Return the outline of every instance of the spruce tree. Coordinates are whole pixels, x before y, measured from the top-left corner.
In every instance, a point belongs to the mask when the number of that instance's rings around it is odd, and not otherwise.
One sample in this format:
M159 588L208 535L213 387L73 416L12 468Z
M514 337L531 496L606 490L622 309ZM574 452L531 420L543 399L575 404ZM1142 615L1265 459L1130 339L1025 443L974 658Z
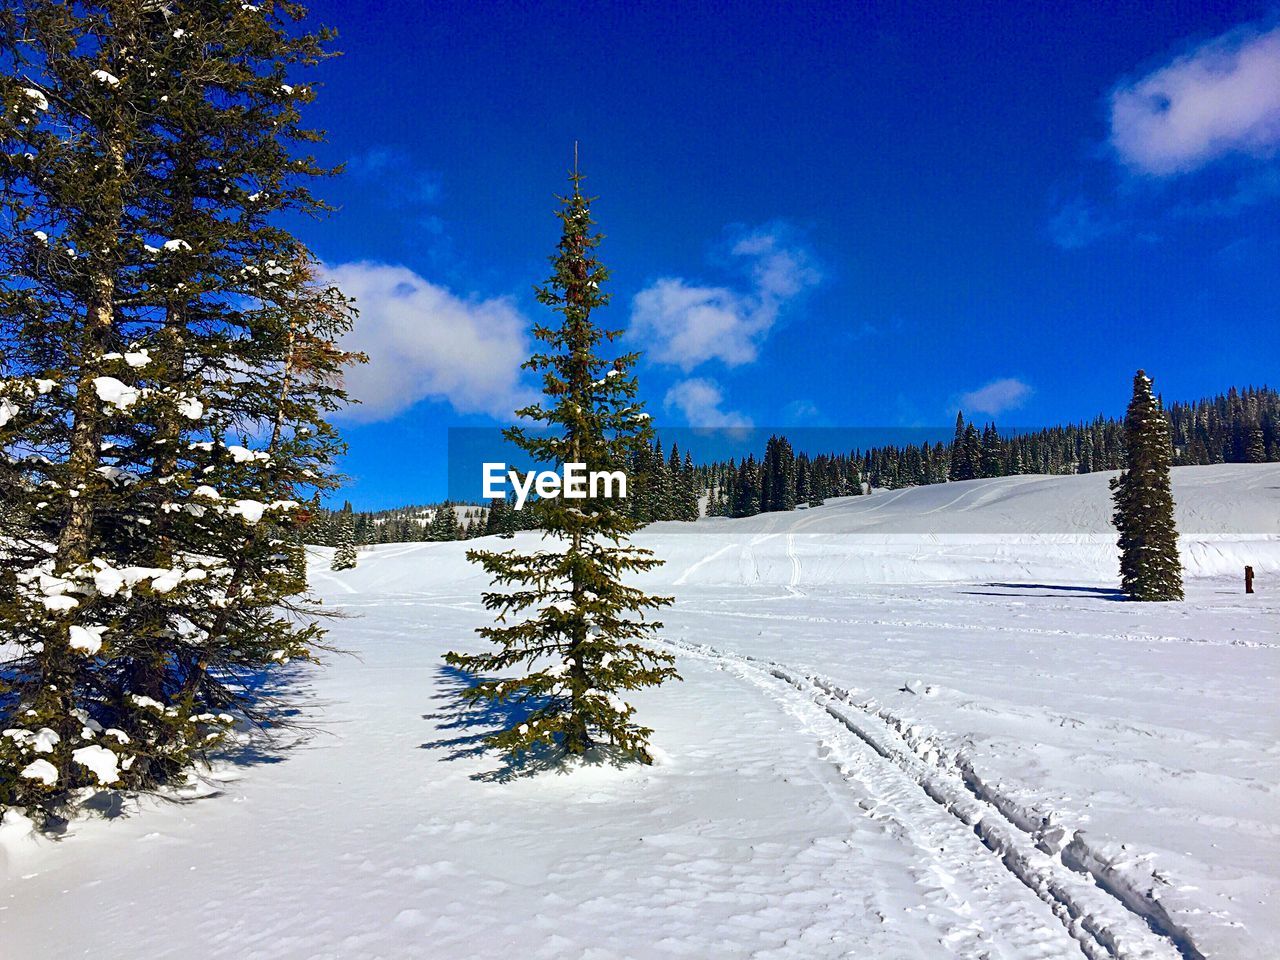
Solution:
M434 510L427 532L427 539L433 541L450 541L458 539L458 525L455 511L452 504L446 500Z
M297 30L301 8L200 0L178 5L122 2L85 6L42 0L14 0L0 25L0 101L22 106L2 119L0 269L14 281L0 290L0 393L18 414L0 418L0 446L42 454L6 464L7 491L31 536L6 545L0 576L0 628L18 654L5 666L13 684L0 721L49 745L41 778L31 776L31 745L21 733L0 747L0 801L50 811L83 786L151 787L180 775L253 700L234 678L307 652L320 636L308 613L292 514L304 499L333 485L330 464L341 446L325 415L345 401L337 377L347 359L333 344L350 325L351 310L339 293L316 279L315 259L278 221L278 214L322 212L304 182L322 171L292 148L318 139L298 123L311 91L285 83L286 71L318 62L328 35Z
M1134 378L1133 395L1124 421L1125 469L1111 484L1115 507L1114 522L1119 532L1121 587L1131 599L1143 601L1170 601L1183 599L1183 587L1170 478L1172 455L1169 421L1159 401L1152 393L1152 381L1140 369Z
M994 423L990 423L983 430L981 443L980 466L980 475L985 478L997 477L1004 474L1004 444Z
M963 445L966 425L963 413L961 410L957 415L954 437L950 449L951 458L948 479L952 481L971 479L971 474L968 474L968 466L964 460L963 453L964 449Z
M506 538L513 536L515 528L514 508L507 496L491 499L489 508L484 520L483 535L496 535Z
M337 542L331 564L331 570L338 571L355 568L358 562L358 555L354 535L353 525L349 514L345 514L341 522Z
M700 496L701 492L698 482L697 475L690 453L686 452L681 473L681 509L679 519L692 522L698 520L701 514Z
M652 553L626 543L639 524L622 503L599 494L585 499L543 498L531 506L546 539L558 541L563 548L521 553L514 551L468 551L502 589L484 594L485 608L499 612L499 624L477 631L495 647L484 653L449 652L445 661L479 678L463 695L469 701L519 704L524 714L488 740L516 761L534 749L577 757L605 742L623 756L650 763L647 745L651 730L635 721L634 708L618 695L675 678L674 657L644 645L662 626L645 615L672 600L648 595L623 580L662 563ZM534 337L546 346L525 364L541 374L545 399L517 411L517 416L545 426L546 433L512 427L504 435L540 464L583 463L588 471L624 470L650 443L653 431L638 399L634 352L608 359L601 351L621 334L599 328L591 314L609 301L600 288L609 275L594 253L601 237L591 232L590 204L576 169L570 179L573 193L561 201L562 232L549 281L538 290L538 300L559 314L558 324L534 326ZM518 675L486 677L520 667Z

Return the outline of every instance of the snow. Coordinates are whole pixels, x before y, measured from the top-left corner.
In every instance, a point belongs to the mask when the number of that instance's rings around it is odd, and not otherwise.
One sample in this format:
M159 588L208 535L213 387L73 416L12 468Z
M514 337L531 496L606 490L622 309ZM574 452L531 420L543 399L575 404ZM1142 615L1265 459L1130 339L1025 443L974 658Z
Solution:
M100 400L106 404L121 409L127 409L138 400L140 393L136 388L130 387L114 377L104 376L96 378L92 381L96 392Z
M170 252L176 252L189 251L192 249L189 243L182 239L170 239L163 244L163 250Z
M91 72L92 77L100 82L109 86L117 86L120 82L118 78L112 74L102 69L97 69Z
M19 413L19 408L11 401L7 399L0 399L0 427L4 426L15 416Z
M233 507L229 508L228 512L242 516L249 524L255 524L260 521L263 514L267 508L266 504L259 501L248 499L242 499L236 501Z
M20 772L20 776L26 779L38 780L47 785L52 785L57 782L58 776L57 769L48 760L38 759L25 766Z
M70 628L70 644L71 648L89 655L95 654L102 648L102 638L106 628L102 626L87 627L73 624Z
M203 404L198 400L193 398L185 397L180 399L177 405L177 409L179 414L187 419L194 420L198 420L204 415L204 409Z
M3 730L3 736L13 741L21 747L42 754L50 753L61 739L54 729L43 727L36 731L18 728L12 728Z
M18 810L10 807L0 815L0 876L10 871L17 861L27 854L35 852L36 844L34 833L34 821Z
M31 100L36 109L43 111L47 111L49 106L47 98L43 92L35 88L24 88L23 92L26 97Z
M266 461L270 459L270 455L264 451L254 451L239 445L229 445L225 448L235 463L242 463L260 461Z
M58 955L273 956L706 958L1142 958L1152 960L1280 956L1280 761L1275 676L1280 663L1280 464L1180 468L1173 471L1189 601L1140 605L1119 600L1105 475L981 480L832 501L820 508L750 518L653 525L635 539L668 561L641 582L678 600L659 616L685 682L626 694L638 721L654 728L655 766L616 768L603 762L511 780L478 741L507 711L468 710L455 699L468 680L441 664L444 650L479 647L484 579L458 542L383 545L363 552L357 569L329 574L329 549L311 547L311 578L329 608L354 615L329 623L333 644L356 655L282 670L287 703L320 728L274 744L247 735L181 803L126 800L127 817L76 819L59 842L47 840L0 884L0 941L32 953L55 941ZM1256 569L1258 594L1242 595L1243 563ZM520 534L500 548L537 546L537 534Z
M79 748L72 752L72 759L92 772L102 786L107 786L119 782L119 759L115 753L106 747L94 744Z

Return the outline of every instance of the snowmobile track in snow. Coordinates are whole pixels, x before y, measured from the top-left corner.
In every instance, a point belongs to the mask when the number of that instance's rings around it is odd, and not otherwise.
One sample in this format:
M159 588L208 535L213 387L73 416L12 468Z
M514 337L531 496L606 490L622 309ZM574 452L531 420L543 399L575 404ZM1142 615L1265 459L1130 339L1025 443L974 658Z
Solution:
M798 719L810 720L806 707L819 709L821 719L836 728L837 738L822 737L826 758L836 764L845 779L858 779L876 795L906 814L912 805L904 793L904 775L916 799L933 801L923 818L950 822L906 822L907 828L918 829L939 854L958 829L972 832L991 855L985 865L969 864L980 886L983 869L998 866L1046 904L1084 955L1093 960L1205 960L1191 934L1168 915L1153 889L1143 889L1120 871L1111 870L1107 857L1092 849L1085 837L1043 817L1037 822L978 776L964 757L950 756L934 743L911 738L913 731L851 698L850 693L824 677L775 662L681 641L667 640L677 652L714 662L769 692ZM944 874L960 865L953 851L929 868ZM863 755L838 749L841 732L852 734ZM1003 936L1025 938L1036 932L1004 922ZM988 956L969 945L971 956ZM879 808L873 804L867 813L874 818Z

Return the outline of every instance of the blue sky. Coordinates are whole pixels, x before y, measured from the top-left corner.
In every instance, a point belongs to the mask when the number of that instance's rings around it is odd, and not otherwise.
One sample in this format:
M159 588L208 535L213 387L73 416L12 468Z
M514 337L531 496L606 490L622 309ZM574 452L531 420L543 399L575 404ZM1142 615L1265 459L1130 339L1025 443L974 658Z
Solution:
M497 424L529 388L516 369L529 348L526 328L540 313L530 289L544 278L558 227L551 213L577 138L613 276L606 319L645 352L640 381L657 425L947 426L958 409L1013 427L1121 413L1135 368L1146 367L1167 399L1191 399L1239 384L1275 382L1280 316L1280 17L1270 4L853 5L678 4L668 5L322 1L311 5L314 20L338 28L343 56L314 72L324 85L310 117L331 136L321 156L350 163L347 175L322 187L341 212L301 232L364 310L352 342L374 358L350 383L366 403L343 422L350 444L348 497L366 507L442 497L448 427Z

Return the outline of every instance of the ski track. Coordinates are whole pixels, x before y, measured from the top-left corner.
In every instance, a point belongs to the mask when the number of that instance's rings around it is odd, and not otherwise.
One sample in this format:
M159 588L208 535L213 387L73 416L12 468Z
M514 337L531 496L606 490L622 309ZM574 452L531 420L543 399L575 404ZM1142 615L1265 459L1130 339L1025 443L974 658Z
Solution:
M1085 956L1092 960L1205 960L1190 933L1170 918L1153 889L1143 890L1111 867L1105 854L1091 848L1086 836L1046 817L1035 819L982 779L961 755L950 755L929 737L920 737L916 728L854 700L847 691L823 677L773 662L680 641L663 641L680 653L717 662L775 698L811 732L818 733L828 756L846 778L857 780L889 808L872 805L867 815L892 818L932 863L953 908L967 915L973 912L967 899L957 909L953 882L966 877L979 902L997 881L992 877L1014 878L1046 905L1075 944L1067 954L1054 949L1034 922L1025 916L1009 917L1002 902L985 902L975 915L994 921L993 929L985 932L978 921L955 932L952 945L965 956L994 956L978 947L992 937L1021 940L1032 934L1048 951L1041 956ZM976 836L987 855L974 855L971 840Z

